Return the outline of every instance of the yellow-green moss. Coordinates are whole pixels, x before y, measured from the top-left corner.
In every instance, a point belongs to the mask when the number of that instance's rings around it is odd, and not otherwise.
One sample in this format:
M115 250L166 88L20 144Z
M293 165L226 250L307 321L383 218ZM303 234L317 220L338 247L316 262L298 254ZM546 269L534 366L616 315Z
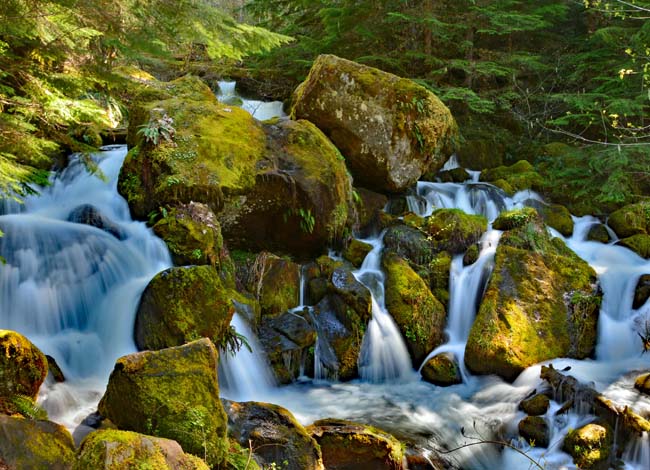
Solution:
M38 394L39 388L46 378L48 369L47 360L44 354L24 336L16 332L8 330L0 330L0 397L11 398L17 395L22 395L35 399Z
M535 170L533 166L526 160L521 160L510 166L500 166L496 168L488 169L481 173L480 180L490 182L500 182L500 187L505 190L510 187L512 191L507 191L509 194L526 189L533 189L537 190L541 188L543 184L543 179Z
M620 238L625 238L641 234L650 234L650 203L641 203L628 205L612 213L607 221L609 225Z
M372 249L372 245L358 240L354 238L343 252L343 258L349 261L356 267L360 266L367 255Z
M501 212L497 218L493 223L493 228L497 230L510 230L524 225L537 217L537 213L535 209L530 207L526 207L519 209L515 209L507 211Z
M441 386L447 386L461 383L462 380L459 368L454 355L449 353L441 353L432 358L425 363L422 368L421 371L422 378L426 381Z
M487 231L487 219L480 215L473 215L467 214L459 209L438 209L426 220L426 230L435 248L439 251L444 250L454 254L464 253L470 245L477 243L483 232Z
M647 259L650 258L650 235L644 234L636 234L623 239L618 242L618 244L627 248L633 251L643 258Z
M608 462L612 456L613 433L609 425L602 423L591 423L579 429L570 431L564 440L563 449L572 456L575 464L581 469L588 470L598 468L608 468Z

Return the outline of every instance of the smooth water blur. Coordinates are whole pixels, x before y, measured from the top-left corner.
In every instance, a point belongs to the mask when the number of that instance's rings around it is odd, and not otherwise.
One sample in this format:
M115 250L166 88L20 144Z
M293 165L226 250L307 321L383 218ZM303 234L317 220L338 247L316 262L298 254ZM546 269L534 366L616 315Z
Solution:
M217 97L221 102L238 106L250 113L255 118L262 121L278 117L287 117L283 110L283 103L280 101L267 102L258 100L252 100L244 98L237 94L236 89L236 82L219 81L219 90Z
M126 152L126 146L114 146L94 156L102 173L102 178L88 173L80 160L73 156L69 166L54 178L50 187L41 190L41 195L26 198L23 206L5 205L6 215L0 216L0 228L5 234L0 240L0 255L7 260L0 268L0 328L15 330L25 335L45 353L54 357L67 379L63 384L47 385L42 389L41 400L51 418L72 428L95 406L105 387L108 376L119 356L135 351L133 336L134 315L143 289L154 275L172 264L166 247L144 224L131 220L127 204L117 193L117 177ZM96 227L67 221L72 210L82 204L91 204L118 229L121 239Z

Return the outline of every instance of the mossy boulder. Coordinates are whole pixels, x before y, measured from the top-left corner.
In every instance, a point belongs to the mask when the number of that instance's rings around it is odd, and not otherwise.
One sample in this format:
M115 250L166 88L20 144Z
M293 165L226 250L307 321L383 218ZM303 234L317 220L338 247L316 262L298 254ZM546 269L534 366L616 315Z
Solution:
M226 435L227 418L219 398L219 389L217 375L218 351L209 339L204 338L185 345L156 351L148 351L132 354L118 359L109 379L107 389L98 406L100 414L111 421L121 430L127 430L175 440L181 445L184 451L203 458L210 467L219 466L225 459L228 445Z
M394 254L386 253L382 259L382 266L386 273L385 292L386 307L398 326L404 338L415 367L420 365L429 352L444 341L444 328L446 320L445 306L432 294L424 280L416 274L405 260Z
M632 307L635 309L637 309L644 305L650 297L650 274L644 274L639 277L634 293L634 297Z
M342 299L346 306L352 308L360 320L367 323L371 317L372 303L370 291L360 282L356 278L349 269L339 268L332 273L330 280L331 292L335 294Z
M613 438L613 433L609 425L602 423L591 423L578 429L570 431L565 438L563 445L563 450L570 454L573 458L574 463L580 468L587 470L595 469L602 470L609 468L610 459L615 458L612 452Z
M650 373L646 373L638 376L635 381L634 387L642 393L650 396Z
M220 344L229 327L235 308L232 300L240 297L234 290L225 287L217 271L210 266L192 266L186 267L170 268L159 273L152 279L143 292L136 315L135 328L135 338L138 348L156 350L184 344L202 337L207 337Z
M447 251L442 251L435 255L428 264L426 271L431 291L438 300L444 305L448 305L449 298L450 278L450 274L452 259L451 255Z
M594 223L589 229L587 236L587 240L592 241L596 241L602 243L608 243L611 239L610 233L608 231L605 225L600 223Z
M150 86L156 93L142 95L130 106L129 144L131 148L120 172L118 190L127 200L133 216L145 221L151 212L195 201L206 204L219 218L223 234L230 247L254 251L279 249L302 256L319 253L341 236L348 221L348 207L351 203L350 178L336 148L313 124L305 121L282 121L263 125L242 109L219 103L211 90L196 77L187 76L168 83L157 82ZM165 115L172 118L175 131L173 142L163 141L156 145L146 141L137 131L144 124L156 129Z
M601 297L595 272L559 239L551 239L540 219L536 218L503 234L495 256L495 266L469 336L464 360L471 371L481 374L496 374L513 381L521 371L533 364L556 357L586 358L593 353L597 335L597 322Z
M209 470L207 464L198 457L185 453L179 444L172 440L140 434L128 431L108 430L100 430L89 434L84 440L79 450L73 470L124 470L139 469L162 470Z
M404 448L401 442L389 433L371 426L338 419L324 419L319 420L308 426L307 430L319 444L322 452L325 468L335 470L355 470L359 469L386 470L402 470L407 468Z
M259 326L258 337L271 367L278 382L284 384L294 381L303 372L302 367L307 361L310 349L316 344L317 331L307 310L295 312L285 312L276 316L263 316Z
M395 254L415 264L422 265L427 264L431 259L434 253L434 249L426 233L419 229L406 225L399 224L388 228L384 236L384 250Z
M428 360L423 366L420 372L424 381L441 386L448 386L462 383L462 379L457 359L453 353L441 353Z
M644 234L636 234L619 240L616 244L624 247L629 249L633 251L641 257L646 259L650 259L650 235Z
M497 218L493 221L493 228L497 230L509 230L524 226L538 217L537 211L531 207L526 207L519 209L515 209L501 212Z
M528 189L539 190L543 184L543 179L535 170L531 163L525 160L521 160L510 166L501 166L483 171L480 176L480 181L491 182L495 183L501 181L508 183L505 188L503 184L497 185L507 193L511 195L518 191Z
M544 221L547 225L555 229L565 237L570 237L573 233L574 223L570 213L566 207L559 204L542 204L537 208Z
M247 287L259 300L263 315L278 315L298 306L300 297L300 286L301 266L287 259L279 257L269 252L261 252L257 256L251 269L253 274Z
M487 219L480 215L473 215L467 214L459 209L437 209L431 216L426 219L426 225L425 229L436 251L447 251L453 254L462 254L473 244L477 243L482 235L487 229Z
M550 405L550 401L549 397L542 393L538 393L531 397L522 401L519 406L520 409L526 413L531 416L541 416L545 414L548 410Z
M354 191L358 197L356 197L356 205L358 221L358 226L361 233L365 235L370 234L375 226L379 224L379 220L384 208L388 202L388 198L384 195L358 186Z
M503 165L505 150L504 144L497 139L489 138L477 138L467 140L460 145L457 152L459 162L463 167L475 170L480 170L497 167Z
M529 443L537 447L548 447L550 434L547 422L541 416L527 416L519 422L518 429L520 435Z
M274 463L278 464L280 468L288 470L324 470L321 452L318 444L288 410L273 404L254 402L239 403L223 400L228 417L228 425L229 435L242 446L247 447L252 446L255 460L264 468Z
M646 235L650 233L650 204L646 203L633 204L628 205L612 213L609 217L608 224L617 235L622 239L636 235Z
M436 171L442 167L450 152L451 144L457 133L457 126L449 110L435 95L416 83L379 70L331 55L321 55L316 59L307 79L294 91L292 113L294 117L311 121L327 134L342 153L356 181L365 187L382 192L399 192L411 186L429 169Z
M195 265L211 265L224 274L224 277L232 278L233 266L223 242L220 225L216 217L206 204L191 202L187 204L182 204L165 212L166 215L153 225L154 233L164 241L169 249L174 264L178 266Z
M27 419L0 415L0 467L6 469L37 469L60 470L72 470L75 458L75 446L71 435L63 426L49 421Z
M467 250L463 256L463 266L468 266L476 262L479 258L480 250L478 244L473 244L475 245L470 246Z
M47 360L44 354L24 336L14 331L6 330L0 330L0 397L11 398L17 395L23 395L33 399L37 397L39 389L47 376L48 370Z
M356 267L360 267L367 254L371 251L373 247L369 244L364 242L357 239L352 239L342 254L344 259L345 259L351 263Z
M455 168L455 169L443 171L439 172L437 175L441 182L461 183L471 179L471 175L463 168Z

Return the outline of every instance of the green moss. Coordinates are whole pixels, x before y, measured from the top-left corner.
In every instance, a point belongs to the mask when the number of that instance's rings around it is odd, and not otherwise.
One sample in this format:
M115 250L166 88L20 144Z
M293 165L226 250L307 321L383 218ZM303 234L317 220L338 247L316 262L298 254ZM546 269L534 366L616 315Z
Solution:
M533 189L537 190L541 188L543 184L543 179L535 170L533 166L526 160L521 160L510 166L500 166L496 168L488 169L481 173L480 180L490 182L504 181L507 185L500 183L503 189L512 188L511 191L507 191L509 194L526 189Z
M530 444L536 447L548 447L549 443L549 432L548 425L542 416L527 416L519 422L518 429L521 436Z
M263 315L278 315L298 305L300 293L300 265L268 253L264 252L258 255L255 264L260 276L252 281L254 285L249 286L259 300Z
M438 253L432 258L427 267L430 288L435 297L444 305L448 305L449 295L449 277L452 259L451 255L446 250Z
M636 253L643 258L648 259L650 258L650 235L644 234L636 234L623 239L616 243L627 248L628 248Z
M534 208L526 207L524 208L501 212L493 224L493 228L497 230L509 230L520 227L537 218L537 213Z
M366 243L358 240L354 238L343 252L343 258L351 262L354 266L359 267L362 263L366 256L372 249L372 245Z
M447 386L461 383L462 381L461 375L455 358L453 354L441 353L432 358L424 364L421 370L421 375L425 381L441 386Z
M549 205L542 205L540 209L541 216L547 225L555 229L563 235L569 237L573 234L574 223L570 213L566 207L558 204L551 204Z
M481 236L487 229L487 219L480 215L469 215L459 209L438 209L427 219L426 226L426 230L433 245L438 252L444 250L454 254L459 254L464 252L473 244L477 243Z
M625 238L637 235L649 233L650 225L650 204L646 203L628 205L612 213L607 221L609 225L620 238Z
M576 430L571 430L567 435L564 441L563 449L573 457L574 462L579 468L587 470L597 468L606 468L612 456L613 433L610 427L604 423L593 423Z
M12 399L15 395L22 395L32 399L36 399L40 387L47 375L48 369L47 360L44 354L24 336L16 332L8 330L0 330L0 397Z
M382 265L386 273L386 306L404 337L415 366L420 364L427 354L443 341L443 331L446 314L444 306L433 295L425 283L411 268L406 261L396 255L388 253L382 258Z

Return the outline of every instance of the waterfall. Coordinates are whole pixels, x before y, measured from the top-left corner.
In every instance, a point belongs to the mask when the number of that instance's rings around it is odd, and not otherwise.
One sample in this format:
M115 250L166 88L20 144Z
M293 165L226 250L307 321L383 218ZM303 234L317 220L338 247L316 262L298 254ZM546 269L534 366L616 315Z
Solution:
M262 121L278 117L287 117L283 110L283 103L280 101L267 102L258 100L252 100L244 98L237 94L236 89L236 82L232 81L219 81L219 92L217 98L224 103L239 106L248 112L255 118Z
M88 174L79 158L73 156L68 167L53 178L51 186L41 189L41 195L26 198L22 207L5 203L5 215L0 216L0 228L5 234L0 240L0 254L7 262L0 267L0 328L12 329L24 334L45 353L54 357L67 379L66 383L43 387L42 401L52 418L72 427L84 416L69 416L81 408L92 408L101 395L110 371L119 356L135 351L133 336L134 316L141 293L151 278L159 271L172 264L165 245L142 223L132 221L126 202L117 194L117 180L121 165L126 155L126 146L113 146L93 156L104 178ZM82 204L91 206L104 225L103 229L71 221L73 211ZM76 403L77 409L70 409L69 403Z

